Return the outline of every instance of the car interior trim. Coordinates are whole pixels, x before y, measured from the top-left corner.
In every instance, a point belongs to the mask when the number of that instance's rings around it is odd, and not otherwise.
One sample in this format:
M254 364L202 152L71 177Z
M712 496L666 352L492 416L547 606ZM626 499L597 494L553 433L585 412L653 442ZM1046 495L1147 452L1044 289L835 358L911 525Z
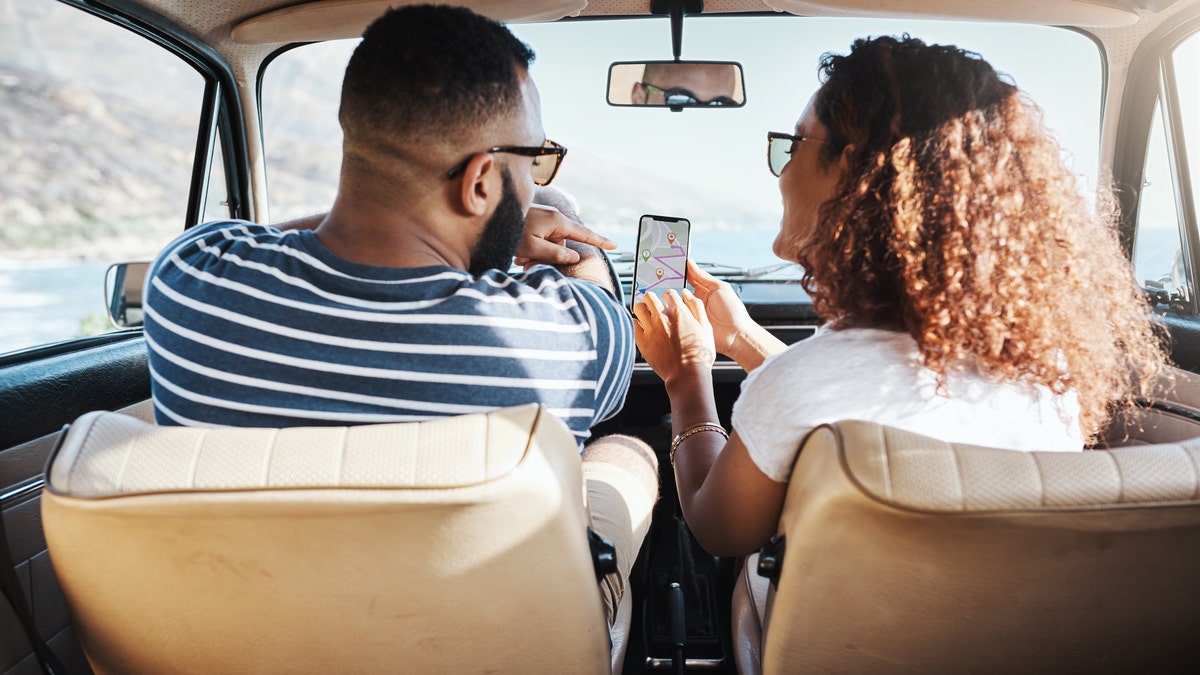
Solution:
M410 3L397 2L393 0L321 0L281 8L244 20L233 27L231 34L234 41L243 44L268 44L354 38L361 36L367 25L389 7ZM496 0L488 3L474 3L472 9L499 21L510 22L552 21L579 14L588 4L587 0Z
M904 4L888 0L764 0L765 4L779 11L797 14L819 14L825 16L860 17L910 17L1047 23L1097 27L1116 27L1132 25L1138 21L1138 14L1128 7L1108 0L1007 0L1003 2L993 2L989 0L943 0L922 2L920 11L906 10Z

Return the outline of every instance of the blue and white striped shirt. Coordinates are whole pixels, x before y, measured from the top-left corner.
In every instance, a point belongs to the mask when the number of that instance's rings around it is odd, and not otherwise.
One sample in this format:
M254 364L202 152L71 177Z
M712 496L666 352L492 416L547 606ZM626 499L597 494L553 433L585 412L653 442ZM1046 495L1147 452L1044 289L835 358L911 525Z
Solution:
M478 277L450 267L390 268L350 263L327 250L311 231L285 231L242 221L218 221L191 228L158 256L146 280L144 312L156 420L163 425L276 427L408 421L482 411L529 402L540 402L569 425L581 443L589 436L589 427L621 410L628 387L634 358L632 320L609 291L541 265L515 277L495 270Z

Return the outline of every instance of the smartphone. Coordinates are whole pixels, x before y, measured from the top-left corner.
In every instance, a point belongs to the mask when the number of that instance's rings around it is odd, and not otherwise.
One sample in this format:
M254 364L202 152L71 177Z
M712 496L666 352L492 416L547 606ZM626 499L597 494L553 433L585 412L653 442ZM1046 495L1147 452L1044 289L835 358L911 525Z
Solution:
M631 308L645 292L652 291L660 295L668 289L682 290L686 282L686 267L690 238L690 221L684 218L653 215L644 215L640 217L635 254Z

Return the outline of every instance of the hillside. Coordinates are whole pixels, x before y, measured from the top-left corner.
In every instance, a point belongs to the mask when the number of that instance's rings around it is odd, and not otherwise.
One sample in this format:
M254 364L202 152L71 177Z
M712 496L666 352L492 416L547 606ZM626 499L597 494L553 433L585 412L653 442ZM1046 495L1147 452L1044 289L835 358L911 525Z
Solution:
M0 252L7 254L46 248L78 250L82 255L91 244L118 239L154 237L180 209L177 204L186 202L186 192L191 156L182 150L194 141L195 131L186 124L132 105L118 97L105 97L60 83L47 76L22 69L0 66L0 203ZM160 130L149 138L138 131L147 128ZM46 119L60 120L57 124L43 124Z

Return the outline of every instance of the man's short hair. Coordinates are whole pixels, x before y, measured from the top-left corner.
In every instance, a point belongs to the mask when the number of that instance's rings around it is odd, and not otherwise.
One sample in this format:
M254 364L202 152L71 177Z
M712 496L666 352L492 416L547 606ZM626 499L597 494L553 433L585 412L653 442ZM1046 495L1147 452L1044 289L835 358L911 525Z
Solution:
M513 111L522 100L517 67L527 68L535 53L503 25L464 8L429 5L419 5L388 10L368 27L349 61L343 81L339 118L348 139L384 135L414 141L424 134L438 134L475 127Z

